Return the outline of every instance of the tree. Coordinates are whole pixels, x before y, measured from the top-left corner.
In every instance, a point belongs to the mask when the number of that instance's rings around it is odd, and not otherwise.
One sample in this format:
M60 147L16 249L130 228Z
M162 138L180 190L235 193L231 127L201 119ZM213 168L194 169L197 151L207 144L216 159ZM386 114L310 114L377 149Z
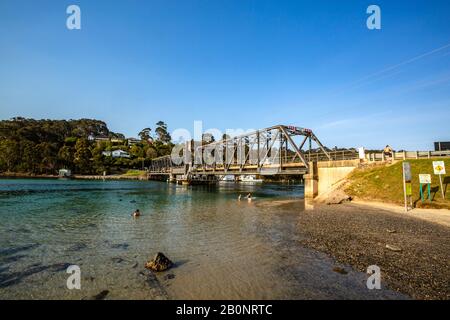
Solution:
M0 146L0 161L3 165L3 170L8 171L14 171L17 164L19 163L20 159L20 145L14 140L10 140L9 139L1 141Z
M91 152L89 148L89 143L87 139L85 138L80 138L77 142L75 148L76 152L75 153L74 162L78 169L80 173L87 173L91 172L90 160L92 155L91 156Z
M156 127L155 132L157 136L157 141L159 141L165 144L167 144L171 141L171 137L167 130L167 125L162 121L160 121L156 123L157 129Z
M105 160L103 153L106 147L106 143L102 142L96 145L91 151L92 155L93 164L93 168L97 174L103 174L103 172L107 172L109 169L104 160Z
M41 142L35 146L35 151L40 160L38 168L39 172L42 173L52 174L55 173L56 164L57 160L57 148L52 144L48 142Z
M146 141L147 142L151 137L151 128L146 128L142 129L139 133L140 134L138 134L142 141Z
M144 157L145 153L144 149L140 146L136 144L137 145L133 145L130 149L130 155L133 157Z
M157 157L158 156L158 152L157 151L154 147L149 147L146 152L146 157L149 159L153 159Z
M62 166L68 168L72 169L73 165L75 149L72 147L67 145L63 145L65 146L61 147L58 153L58 159Z

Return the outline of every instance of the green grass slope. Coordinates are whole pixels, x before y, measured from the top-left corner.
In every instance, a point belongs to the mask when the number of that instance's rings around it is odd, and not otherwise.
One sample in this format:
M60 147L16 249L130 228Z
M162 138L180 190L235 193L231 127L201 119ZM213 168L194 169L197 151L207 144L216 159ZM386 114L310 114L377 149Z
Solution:
M365 168L359 168L352 172L348 177L349 183L345 190L347 194L355 198L399 204L404 204L404 197L402 180L403 176L402 169L402 162L398 162L391 165L378 165ZM443 160L441 159L422 159L418 160L408 160L411 164L412 177L413 201L414 206L419 207L445 208L450 209L450 190L446 190L450 182L450 159L444 159L447 175L443 176L443 185L446 192L445 199L442 199L441 190L438 176L434 175L432 164L433 160ZM424 186L425 202L422 204L420 197L420 193L419 174L432 174L431 195L432 202L430 203L427 198L427 192Z

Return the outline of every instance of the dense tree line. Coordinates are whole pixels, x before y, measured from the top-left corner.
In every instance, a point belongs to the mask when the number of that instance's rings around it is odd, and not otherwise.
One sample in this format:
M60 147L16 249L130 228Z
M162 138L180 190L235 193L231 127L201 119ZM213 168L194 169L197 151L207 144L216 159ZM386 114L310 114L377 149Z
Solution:
M120 172L125 169L135 168L139 169L148 165L151 159L160 156L170 154L173 145L165 123L161 121L156 124L154 137L150 128L143 129L139 134L141 139L130 144L123 134L111 132L103 121L90 119L70 120L37 120L18 117L10 120L0 121L0 172L28 173L37 174L56 174L59 169L64 168L71 169L74 173L85 174L96 174ZM104 151L113 151L120 149L130 154L130 158L113 158L112 156L104 155Z

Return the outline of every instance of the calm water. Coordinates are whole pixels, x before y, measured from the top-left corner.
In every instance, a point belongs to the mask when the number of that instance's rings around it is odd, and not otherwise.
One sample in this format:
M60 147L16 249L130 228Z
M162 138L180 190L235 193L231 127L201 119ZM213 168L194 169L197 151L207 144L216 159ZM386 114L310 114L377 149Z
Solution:
M108 289L108 299L237 299L396 298L396 294L386 291L368 292L365 286L366 275L352 271L344 276L331 271L336 264L329 257L297 245L302 236L296 222L303 209L301 205L295 205L287 210L279 210L261 205L271 199L300 198L304 187L292 185L260 185L224 184L214 187L187 187L159 182L32 180L7 179L0 181L0 299L84 299ZM158 251L164 252L177 265L167 272L156 275L144 269L144 263ZM81 290L68 290L66 286L66 268L72 264L80 265L82 277ZM252 192L255 198L253 203L236 201L238 193ZM138 207L144 215L135 220L129 215Z

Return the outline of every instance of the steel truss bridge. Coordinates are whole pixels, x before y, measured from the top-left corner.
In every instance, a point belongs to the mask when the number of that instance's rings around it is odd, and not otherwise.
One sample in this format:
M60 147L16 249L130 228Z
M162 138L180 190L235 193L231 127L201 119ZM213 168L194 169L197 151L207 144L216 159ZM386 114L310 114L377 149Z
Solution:
M339 152L328 152L314 133L309 129L291 126L279 125L263 129L207 144L200 142L190 141L175 147L172 155L153 159L149 168L149 175L169 175L183 180L196 179L200 177L232 175L300 175L308 173L310 161L322 161L341 160L355 156ZM312 153L312 143L318 147Z

